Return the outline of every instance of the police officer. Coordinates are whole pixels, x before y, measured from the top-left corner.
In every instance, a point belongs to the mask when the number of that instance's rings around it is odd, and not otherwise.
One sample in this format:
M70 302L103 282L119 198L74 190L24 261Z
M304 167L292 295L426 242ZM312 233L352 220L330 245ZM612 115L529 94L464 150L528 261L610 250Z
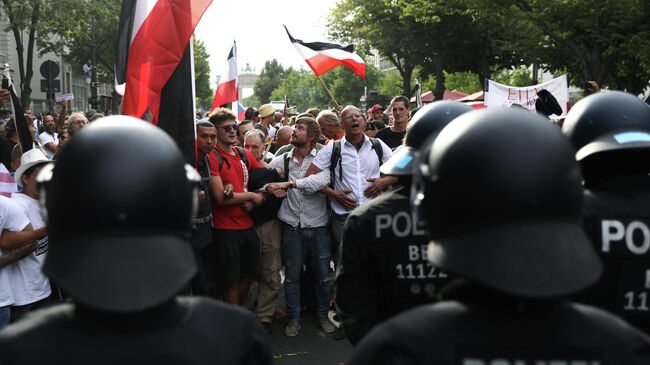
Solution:
M650 333L650 225L650 121L650 108L641 100L631 94L615 91L604 91L592 95L578 102L567 116L562 129L577 150L576 157L581 167L585 187L583 212L585 229L604 262L605 273L598 284L579 296L578 300L601 307L620 315L646 333Z
M36 364L43 363L66 364L173 364L182 363L271 364L268 338L253 317L238 309L208 299L196 297L180 298L174 295L188 283L196 270L190 239L191 221L196 210L199 175L185 163L179 149L163 131L152 125L127 116L112 116L93 123L70 142L62 152L55 168L44 168L37 178L41 183L41 194L49 220L49 250L43 271L73 298L73 302L45 309L7 329L0 336L0 364Z
M428 240L423 222L412 220L409 196L415 157L419 148L428 137L434 138L444 126L459 115L472 110L469 106L458 102L440 101L424 106L408 125L403 147L381 166L380 172L385 175L399 177L397 187L368 202L351 213L344 227L341 264L336 279L336 301L347 337L352 344L356 344L376 325L394 315L420 304L432 302L439 288L450 279L447 274L428 263L426 256Z
M571 145L547 119L524 110L494 109L464 113L442 130L431 146L425 176L424 200L420 208L427 221L431 239L427 256L435 266L463 276L443 289L443 302L417 308L397 316L380 325L359 344L349 364L457 364L472 365L495 364L628 364L647 363L648 359L641 359L641 350L649 344L648 338L618 318L595 308L562 301L557 299L593 284L599 277L602 267L579 223L582 197L579 173Z

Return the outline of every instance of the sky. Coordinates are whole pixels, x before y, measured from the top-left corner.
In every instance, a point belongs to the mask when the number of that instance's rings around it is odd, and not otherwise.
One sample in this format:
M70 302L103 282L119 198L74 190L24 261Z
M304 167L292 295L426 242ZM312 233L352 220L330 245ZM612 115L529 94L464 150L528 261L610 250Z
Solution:
M292 45L282 25L286 25L294 38L306 41L328 41L326 25L330 10L337 4L335 0L214 0L195 29L195 36L205 43L207 52L210 56L211 83L216 82L216 75L221 74L225 65L227 57L234 39L237 43L237 58L239 73L248 62L258 74L266 61L275 58L286 68L290 66L307 68L305 62Z

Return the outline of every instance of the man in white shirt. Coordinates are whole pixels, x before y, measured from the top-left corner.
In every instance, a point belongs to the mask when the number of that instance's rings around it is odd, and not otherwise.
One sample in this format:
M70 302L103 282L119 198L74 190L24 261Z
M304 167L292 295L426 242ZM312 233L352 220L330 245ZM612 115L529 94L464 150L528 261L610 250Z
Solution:
M35 246L33 241L47 232L45 228L33 231L28 218L17 204L7 197L0 196L0 329L9 324L10 318L10 308L15 302L10 279L11 274L10 265L33 251Z
M48 159L52 159L57 150L58 142L59 144L58 134L56 131L54 117L48 114L43 116L43 127L44 131L39 135L40 142L46 150Z
M29 311L47 304L51 291L49 280L42 272L42 266L45 259L48 247L48 236L37 240L37 247L33 252L14 264L9 268L11 285L14 296L14 303L11 309L11 319L12 323L18 320ZM18 185L24 188L22 193L12 193L12 200L18 203L29 220L33 228L37 229L45 227L45 221L38 203L39 194L37 186L36 177L43 167L50 162L44 154L38 149L32 149L21 156L21 165L16 171L15 177Z
M331 186L324 189L325 194L330 198L330 204L332 211L331 226L335 258L340 244L342 231L346 218L353 209L379 194L396 181L393 177L380 177L379 169L380 165L389 160L392 155L391 149L380 140L376 140L377 146L381 148L381 152L373 148L373 143L364 133L366 126L366 122L358 107L349 105L345 107L341 113L340 119L346 134L340 141L340 157L333 170ZM306 176L326 170L330 170L333 149L336 143L332 142L321 149L309 168ZM378 160L381 154L381 161Z

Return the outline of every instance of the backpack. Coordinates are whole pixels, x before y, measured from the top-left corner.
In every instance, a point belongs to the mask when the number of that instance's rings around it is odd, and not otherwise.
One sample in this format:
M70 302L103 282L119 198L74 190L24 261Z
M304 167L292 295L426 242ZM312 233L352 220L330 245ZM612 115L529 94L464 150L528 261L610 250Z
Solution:
M239 156L246 166L247 167L249 167L249 163L245 152L243 148L238 146L235 146L234 148ZM218 160L219 164L219 171L221 171L223 164L224 160L229 170L231 166L228 160L224 159L222 155L215 149L214 148L213 152L216 156Z
M294 149L294 145L289 144L286 151L281 154L284 158L284 163L285 181L288 181L289 177L289 169L290 159L288 155L289 152ZM324 147L319 143L318 143L313 147L318 151Z
M337 163L339 166L339 180L342 180L342 163L340 163L341 153L341 140L332 142L333 146L330 164L330 175L331 179L330 182L330 186L334 186L334 174ZM378 139L368 137L372 145L372 149L376 152L379 162L380 167L383 162L383 149Z

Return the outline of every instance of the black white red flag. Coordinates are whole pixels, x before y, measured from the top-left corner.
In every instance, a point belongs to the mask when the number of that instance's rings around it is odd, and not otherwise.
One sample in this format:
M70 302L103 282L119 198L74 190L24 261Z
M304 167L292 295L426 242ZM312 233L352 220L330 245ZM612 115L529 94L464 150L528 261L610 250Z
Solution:
M332 43L318 42L304 42L301 40L293 38L286 26L284 26L291 41L296 49L317 76L320 76L335 67L341 65L345 66L364 79L366 75L366 65L359 55L355 54L353 45L344 46Z
M212 110L226 104L239 100L238 92L237 67L237 60L236 43L233 43L233 45L227 59L226 65L221 75L221 78L216 91L215 96L211 110Z
M9 66L5 65L2 82L2 88L10 90L11 100L11 109L16 129L16 133L18 137L22 152L25 153L33 148L33 137L30 131L24 114L24 110L20 102L20 100L16 92L11 76Z

